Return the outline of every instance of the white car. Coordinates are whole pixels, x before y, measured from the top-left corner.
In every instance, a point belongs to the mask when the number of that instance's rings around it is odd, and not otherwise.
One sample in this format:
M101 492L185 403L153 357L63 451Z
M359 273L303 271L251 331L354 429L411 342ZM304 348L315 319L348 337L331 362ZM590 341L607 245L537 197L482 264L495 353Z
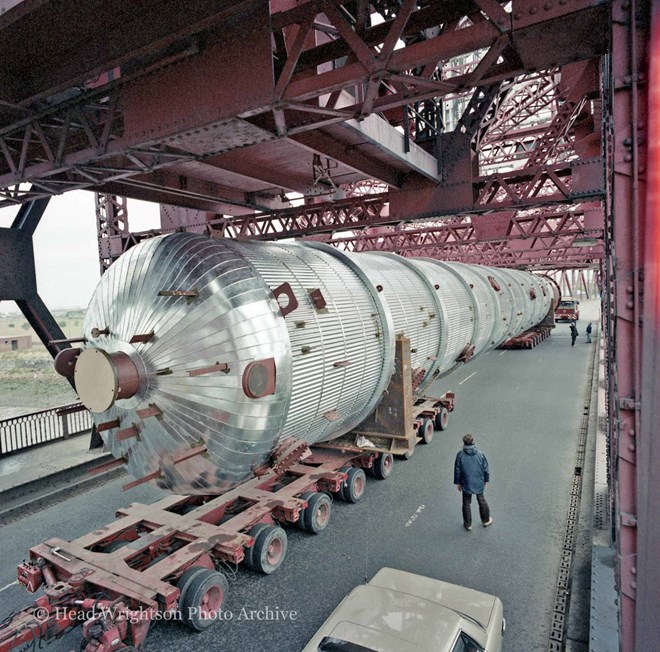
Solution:
M505 626L502 601L495 596L423 576L389 568L382 568L368 584L356 587L338 606L303 650L309 652L500 652Z

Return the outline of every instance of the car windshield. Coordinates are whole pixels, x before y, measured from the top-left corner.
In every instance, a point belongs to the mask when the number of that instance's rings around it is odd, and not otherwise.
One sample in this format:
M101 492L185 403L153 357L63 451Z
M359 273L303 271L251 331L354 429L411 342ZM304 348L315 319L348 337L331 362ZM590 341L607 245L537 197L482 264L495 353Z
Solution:
M477 642L468 635L463 632L462 631L460 636L452 649L452 652L485 652L484 648L480 646Z
M317 652L378 652L371 648L367 647L338 638L327 636L329 637L324 637L317 648Z
M575 306L575 302L571 301L561 301L559 305L559 307L568 308L574 307Z

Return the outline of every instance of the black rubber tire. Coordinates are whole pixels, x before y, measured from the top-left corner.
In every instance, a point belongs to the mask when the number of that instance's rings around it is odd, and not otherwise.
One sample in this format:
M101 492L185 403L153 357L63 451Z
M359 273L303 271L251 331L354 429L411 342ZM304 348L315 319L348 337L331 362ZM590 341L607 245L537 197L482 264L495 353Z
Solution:
M181 511L181 515L186 515L197 509L201 506L196 504L192 504L186 505Z
M364 495L366 487L366 474L362 468L352 467L347 471L347 479L343 485L341 494L343 499L347 502L352 503L358 502Z
M313 534L317 534L323 531L328 525L331 514L332 506L332 502L329 496L325 493L321 492L313 493L308 499L308 506L303 511L302 518L304 531Z
M168 557L168 553L162 553L149 562L145 568L145 570L154 566L161 561L167 558Z
M306 531L304 520L304 515L307 508L302 508L300 511L298 520L297 520L296 524L299 529ZM309 502L309 499L316 493L312 491L306 491L298 497Z
M372 468L372 472L375 478L381 480L385 480L391 475L393 468L393 456L389 453L381 453L374 462Z
M115 540L106 547L103 552L108 554L113 552L128 545L129 541L119 540Z
M200 569L204 571L195 575L190 581L180 603L180 609L183 621L187 626L195 631L202 631L207 629L218 621L218 614L228 591L228 583L226 577L220 572L207 569ZM202 610L204 597L211 590L216 590L215 603L210 607L215 613L215 617L205 618ZM217 591L220 595L218 603Z
M281 527L272 525L266 525L266 527L260 531L256 538L251 561L253 570L260 572L267 575L272 573L281 566L286 556L288 543L286 533ZM275 550L272 546L276 546Z
M183 611L182 607L183 601L193 579L207 570L205 567L197 566L186 569L177 582L177 587L180 592L177 609L180 611L183 616Z
M434 421L429 418L424 418L421 424L418 429L418 434L421 438L421 442L424 444L429 444L433 441L434 427Z
M255 539L255 542L253 546L245 549L245 553L244 562L246 566L252 570L257 570L254 560L254 554L256 546L258 535L266 528L270 525L266 523L258 523L250 529L249 535Z
M341 484L338 492L336 492L336 496L340 498L345 501L346 500L344 496L345 482L341 482L343 483ZM339 469L339 473L340 472L348 474L348 472L354 467L350 466L344 466Z
M434 418L434 425L436 430L441 431L445 431L448 425L449 413L446 407L442 406Z

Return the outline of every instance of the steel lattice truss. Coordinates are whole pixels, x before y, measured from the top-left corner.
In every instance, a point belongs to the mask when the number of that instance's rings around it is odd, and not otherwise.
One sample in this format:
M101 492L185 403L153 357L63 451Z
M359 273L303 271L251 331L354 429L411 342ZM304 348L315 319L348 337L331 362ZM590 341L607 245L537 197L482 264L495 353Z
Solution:
M595 123L600 117L587 102L599 89L594 59L606 48L602 3L588 0L536 10L534 0L467 0L377 3L382 20L374 21L371 6L367 1L309 0L296 5L278 0L265 13L263 2L228 3L221 13L208 2L196 7L189 26L173 22L167 53L156 42L136 55L139 37L105 69L98 60L87 78L62 66L55 78L6 95L0 124L0 203L19 203L80 187L175 203L211 213L207 221L215 233L237 237L276 238L353 231L356 239L365 227L421 221L448 246L434 248L435 255L475 257L479 239L457 240L449 250L445 217L469 213L472 221L491 211L505 211L508 219L551 205L577 204L602 197L604 190L603 162ZM213 69L243 73L270 60L273 74L254 75L250 93L213 96L215 110L203 114L184 98L156 118L151 110L149 89L158 87L159 96L176 90L184 70L192 92L198 82L199 102L209 101L205 72ZM393 159L392 153L376 142L370 152L359 152L340 127L378 114L385 124L404 126L407 151L419 142L437 161L437 171ZM485 242L478 256L529 263L532 255L575 261L566 248L581 231L559 230L554 238L525 236L532 244L529 250ZM261 171L275 142L314 157L311 184ZM436 119L436 142L424 145L428 132L408 129L406 107L415 107L415 115L463 98L465 106L453 132L445 133ZM212 46L216 26L243 22L251 24L256 43L249 51L235 40L221 50ZM274 210L285 188L319 196L301 206ZM380 245L407 254L424 243L399 243L388 237ZM255 192L250 175L281 187ZM378 195L368 196L363 190L373 174L376 180ZM206 30L209 46L203 47L191 35ZM333 203L321 200L333 191L348 198ZM538 49L538 30L553 47ZM570 38L567 19L581 39ZM105 225L105 245L114 236Z
M543 256L538 253L552 252L561 262L560 267L579 267L592 264L602 257L602 247L589 244L588 238L596 240L602 238L602 229L585 227L585 210L565 210L522 214L501 214L489 222L468 216L447 220L440 226L436 223L420 223L369 228L349 236L326 236L322 240L347 251L395 251L404 255L434 257L451 260L468 260L472 262L502 266L535 266L538 258L538 264L547 264L549 256ZM574 246L576 240L582 238L586 246Z
M407 170L391 168L346 149L335 151L324 129L377 113L399 124L401 107L462 93L467 88L477 88L475 114L487 109L499 84L531 68L543 69L544 63L530 43L539 26L562 41L565 14L581 9L580 20L589 25L603 14L600 2L580 0L579 5L548 10L535 18L520 11L511 12L494 0L472 0L420 3L408 0L383 10L386 20L378 25L369 20L369 3L334 0L311 0L291 9L289 2L271 2L270 15L261 14L264 3L248 2L234 6L235 15L225 9L225 20L237 20L241 9L252 23L259 45L253 50L254 64L272 58L275 77L255 78L249 98L219 97L217 116L197 117L215 137L216 143L188 130L191 123L185 101L172 110L171 120L152 121L138 54L128 51L114 60L116 75L107 75L106 83L78 83L65 91L67 70L62 70L50 99L46 79L41 87L0 98L15 110L0 117L0 195L5 203L21 202L75 188L122 190L126 196L149 197L218 212L220 206L268 207L272 202L252 191L230 192L231 186L191 180L191 164L223 152L279 139L332 156L356 172L381 171L390 186L402 188ZM203 50L189 36L195 25L178 26L180 42L163 56L153 43L147 68L150 78L176 89L176 67L196 63L201 77L208 68L248 70L251 62L211 48ZM604 35L595 30L589 39L548 55L547 59L588 59L604 48ZM602 192L600 186L577 187L569 181L574 169L565 164L557 174L564 179L556 194L559 201L574 201L588 192ZM451 60L468 53L480 53L471 65L452 66ZM211 5L204 3L196 16L202 26L210 22ZM182 188L179 175L164 170L185 170L187 181ZM478 176L474 181L477 192L489 182ZM300 188L300 184L281 179L281 187ZM452 160L448 168L465 177ZM520 192L519 202L529 201L527 192ZM533 1L517 1L520 10ZM237 57L244 57L244 51L236 47ZM447 211L467 206L447 206ZM228 136L240 130L240 137Z

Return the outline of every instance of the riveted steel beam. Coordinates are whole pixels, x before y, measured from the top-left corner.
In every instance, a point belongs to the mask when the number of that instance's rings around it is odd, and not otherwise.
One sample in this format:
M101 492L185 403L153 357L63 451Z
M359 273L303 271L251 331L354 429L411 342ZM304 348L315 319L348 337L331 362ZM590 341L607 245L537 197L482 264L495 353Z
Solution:
M613 481L614 507L613 517L619 602L620 645L622 652L651 649L660 643L656 618L645 609L638 613L640 585L645 584L645 596L651 596L660 582L657 566L645 564L642 575L637 556L643 548L645 556L653 547L649 537L658 537L659 523L644 521L645 539L639 539L639 489L648 479L639 475L640 447L642 440L640 402L646 398L642 393L642 337L646 326L643 322L644 244L647 226L647 153L649 120L647 64L649 55L650 4L643 1L614 0L611 4L612 51L607 60L605 83L605 108L608 167L610 171L606 219L608 259L606 280L605 330L608 341L607 374L608 380L609 434L613 456L610 462ZM646 440L647 452L652 444Z
M600 55L605 49L605 7L597 0L581 0L530 13L536 0L520 0L511 14L486 1L478 12L473 1L432 2L422 7L407 1L381 25L351 22L341 0L311 1L283 11L260 2L235 3L227 1L217 6L217 14L195 17L205 46L182 53L174 65L163 65L156 52L153 65L141 57L142 49L107 57L107 66L136 58L122 67L118 78L95 83L12 115L0 112L0 205L26 201L76 188L102 189L130 177L152 174L165 167L205 159L233 149L318 129L325 125L388 110L429 98L438 98L473 85L486 88L527 71ZM487 53L475 68L448 80L433 78L439 62L484 48ZM187 38L184 28L171 17L163 17L161 40ZM182 189L170 189L170 203L199 208ZM540 31L554 50L545 58L533 39ZM353 160L353 168L370 171L378 161ZM144 196L145 186L126 186L126 196ZM256 119L264 114L276 117L271 131ZM100 16L101 25L111 14L110 8ZM20 184L29 180L34 185L29 192ZM414 37L429 29L426 40ZM384 179L396 184L399 174ZM273 68L274 43L277 62ZM221 77L223 83L208 83Z

